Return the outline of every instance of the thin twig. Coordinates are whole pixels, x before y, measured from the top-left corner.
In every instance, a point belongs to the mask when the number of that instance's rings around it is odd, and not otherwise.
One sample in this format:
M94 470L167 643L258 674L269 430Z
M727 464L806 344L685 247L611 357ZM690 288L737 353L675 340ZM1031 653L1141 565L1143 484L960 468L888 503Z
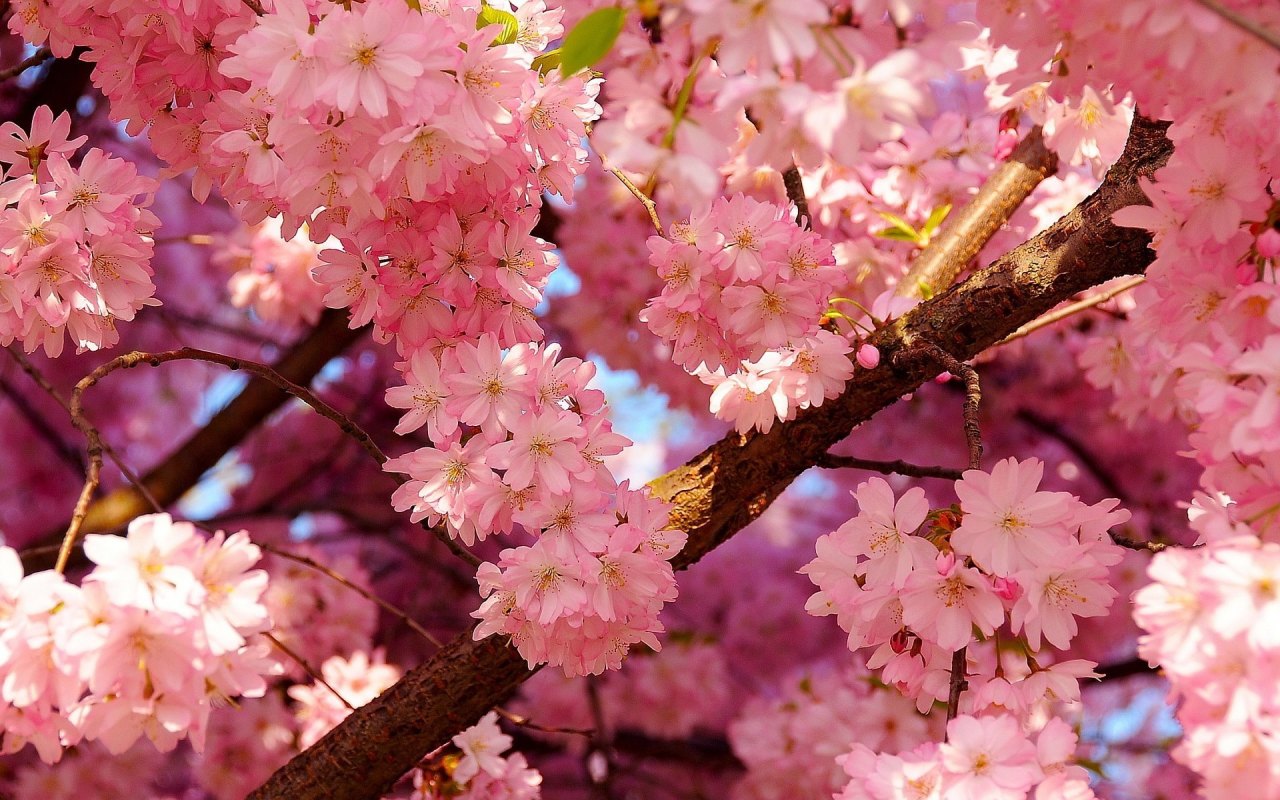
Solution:
M0 81L7 80L21 74L28 69L42 64L53 57L50 50L47 46L43 46L30 56L14 66L0 71Z
M812 219L799 169L794 164L782 173L783 182L788 198L797 209L797 225L808 231L812 228Z
M78 449L66 442L50 422L31 403L26 396L5 379L0 379L0 392L10 401L32 429L40 435L57 455L71 470L77 477L83 474L87 466L81 457Z
M1211 11L1237 27L1264 42L1272 48L1280 51L1280 35L1262 26L1257 22L1224 5L1216 0L1197 0L1200 5Z
M664 235L664 229L657 211L655 202L620 170L609 165L606 159L603 163L605 168L615 176L645 208L656 231L660 235Z
M999 342L997 346L1007 344L1069 317L1102 304L1128 291L1145 282L1145 276L1137 276L1125 280L1107 290L1055 310L1023 326Z
M963 363L941 348L929 342L924 342L919 345L929 356L939 362L948 372L964 381L966 388L966 394L964 408L964 427L968 448L970 469L980 469L983 448L979 423L979 407L981 399L981 390L978 374L972 366Z
M953 481L961 479L963 470L934 466L915 465L901 460L889 461L880 461L827 453L817 459L815 465L822 468L852 468L873 471L885 474L897 474L915 477L924 477L939 478Z
M52 384L26 355L15 347L11 346L7 349L10 355L37 385L65 409L78 430L82 430L82 425L87 426L97 433L96 428L89 423L82 413L78 421L69 400L63 397L60 391ZM141 479L128 465L115 449L98 435L98 443L129 483L133 485L153 510L160 512L164 510ZM85 471L83 465L80 471Z
M269 382L305 403L318 413L333 422L346 434L355 440L381 466L388 459L367 433L350 418L321 399L310 390L287 379L270 366L249 360L191 347L185 347L170 351L154 352L135 351L118 357L96 369L78 383L73 393L73 399L111 373L145 364L155 367L171 361L192 360L218 364L234 371L244 370Z
M260 0L243 0L244 5L253 11L258 16L263 16L267 13L262 5L261 6Z
M78 383L73 393L72 402L76 403L83 392L113 372L145 364L155 367L171 361L192 360L218 364L233 370L244 370L268 382L305 403L322 416L335 423L341 431L353 439L382 467L388 459L371 437L353 420L320 398L308 388L294 383L283 376L271 366L245 359L185 346L175 350L151 353L136 351L118 357L96 369ZM444 528L422 525L424 529L436 536L453 553L474 567L479 567L481 560L457 544ZM74 514L63 542L74 541L85 515ZM397 473L391 473L391 477L400 485L408 479ZM86 479L86 488L91 481L95 489L97 485L97 478Z
M1171 547L1177 546L1168 543L1154 542L1144 542L1129 538L1120 534L1112 532L1110 536L1113 542L1118 545L1127 549L1143 552L1158 553Z
M329 690L351 711L355 711L356 707L352 704L330 684L312 667L294 651L269 632L261 634L266 638L276 647L301 666L304 671L316 682Z
M100 483L103 460L103 444L96 428L85 418L81 404L81 394L77 385L77 391L73 392L69 405L69 411L73 424L85 436L87 443L87 453L89 461L84 484L75 504L70 522L63 536L54 569L58 574L64 572L72 550L78 541L80 529L88 512L89 505L93 495Z
M941 364L949 372L964 381L966 388L964 408L964 425L969 455L969 465L971 469L981 469L981 460L983 447L979 423L979 409L981 398L981 388L978 374L972 366L963 363L941 348L925 341L921 346L926 353ZM953 653L946 717L948 723L958 715L960 698L968 685L966 679L967 647L962 647Z
M590 739L597 735L595 730L564 727L545 726L534 723L527 717L510 712L501 707L494 707L494 711L500 716L517 726L544 733L575 735Z
M384 610L403 621L410 628L436 647L442 646L440 640L429 632L402 610L371 592L365 589L331 568L309 557L291 552L269 544L261 544L260 546L264 551L306 566L328 577L374 603Z

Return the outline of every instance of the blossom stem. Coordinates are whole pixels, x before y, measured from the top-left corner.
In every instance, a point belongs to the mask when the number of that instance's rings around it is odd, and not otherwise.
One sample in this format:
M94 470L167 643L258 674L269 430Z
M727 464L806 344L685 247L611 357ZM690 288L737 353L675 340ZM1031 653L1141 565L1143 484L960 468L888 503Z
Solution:
M1102 304L1132 289L1145 282L1145 277L1140 275L1125 280L1104 291L1055 310L1019 328L1000 342L997 346L1006 344L1026 336L1040 329Z
M697 76L702 64L709 53L712 46L709 45L693 62L690 69L680 87L672 111L672 119L670 128L666 131L661 141L660 148L667 150L674 150L676 134L676 130L685 116L697 80ZM650 195L655 194L658 177L656 171L646 183L645 194Z
M324 679L323 675L318 672L299 655L268 631L263 634L272 644L291 659L300 665L305 672L317 683L329 690L345 706L351 711L355 711L355 707L329 683Z
M267 543L259 544L264 551L306 566L328 577L374 603L384 610L400 619L411 629L436 647L442 647L442 642L413 619L403 610L365 589L331 568L309 557L292 552Z
M1217 0L1197 0L1200 5L1211 11L1237 27L1264 42L1274 49L1280 50L1280 35L1264 27L1255 21L1226 6Z

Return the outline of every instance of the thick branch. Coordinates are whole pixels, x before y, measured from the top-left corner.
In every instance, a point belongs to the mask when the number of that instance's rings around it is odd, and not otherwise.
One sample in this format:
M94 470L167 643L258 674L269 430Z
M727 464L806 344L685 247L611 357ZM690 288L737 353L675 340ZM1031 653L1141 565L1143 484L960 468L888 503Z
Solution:
M1136 119L1127 150L1096 193L1049 229L962 284L925 303L870 338L886 357L878 369L857 371L843 395L763 434L731 435L651 485L656 494L673 503L672 524L689 532L689 544L672 562L678 568L688 567L760 515L788 484L858 425L941 372L936 364L923 359L903 359L899 366L891 356L922 339L966 361L1076 293L1121 275L1142 272L1152 259L1147 233L1112 226L1109 216L1120 207L1147 202L1136 182L1137 175L1149 175L1165 162L1172 150L1162 125ZM475 643L467 631L371 703L359 709L315 745L292 760L249 797L259 800L374 800L423 757L508 697L531 673L515 650L494 636Z

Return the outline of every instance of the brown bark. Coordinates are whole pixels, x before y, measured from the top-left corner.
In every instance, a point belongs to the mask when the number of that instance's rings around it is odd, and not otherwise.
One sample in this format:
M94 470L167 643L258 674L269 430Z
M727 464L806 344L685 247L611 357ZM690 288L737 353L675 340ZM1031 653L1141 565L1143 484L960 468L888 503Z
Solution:
M931 343L963 362L1073 295L1112 278L1142 272L1152 260L1148 234L1111 225L1110 216L1119 207L1147 203L1135 179L1156 171L1172 152L1162 125L1138 119L1124 154L1097 192L1052 227L961 284L916 308L871 338L883 354L881 367L857 372L840 397L776 427L768 434L730 435L684 465L653 482L654 492L673 503L672 522L689 533L689 543L673 561L677 569L689 566L758 517L788 484L860 423L943 371L936 362L922 355L921 342ZM249 797L259 800L376 800L427 754L507 698L531 673L513 648L493 637L476 643L466 631L373 702L357 710L319 742L290 761Z

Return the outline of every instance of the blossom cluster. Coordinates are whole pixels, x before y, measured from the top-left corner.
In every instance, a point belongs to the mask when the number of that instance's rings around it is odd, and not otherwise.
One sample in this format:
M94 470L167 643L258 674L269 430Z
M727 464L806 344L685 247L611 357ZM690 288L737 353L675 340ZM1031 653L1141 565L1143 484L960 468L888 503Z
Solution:
M166 513L135 518L125 537L92 535L85 538L84 553L95 566L79 586L67 582L59 572L47 571L24 576L15 551L0 548L0 606L7 623L0 637L0 722L5 732L4 751L15 752L30 742L45 762L57 762L65 748L95 739L113 753L122 753L144 735L161 750L171 750L185 737L201 750L211 709L238 696L259 697L266 691L265 677L276 671L266 643L254 636L270 628L270 619L261 598L268 579L263 571L251 569L261 554L244 532L201 538L190 523L174 522Z
M513 740L498 728L496 712L490 711L478 722L451 739L462 755L445 758L445 775L437 775L418 770L413 773L414 790L409 800L442 800L447 797L462 800L535 800L541 797L542 775L530 767L521 752L501 755L511 747Z
M797 345L815 332L838 276L830 243L788 220L782 206L760 202L740 194L729 199L717 198L708 211L672 225L668 236L649 237L650 262L665 283L659 296L650 301L640 317L656 335L673 343L675 361L691 372L702 366L713 371L760 358L768 351Z
M1179 718L1187 733L1174 751L1174 756L1203 774L1209 787L1248 785L1254 797L1280 796L1280 781L1272 768L1278 756L1270 734L1280 714L1280 697L1276 694L1271 666L1280 647L1280 605L1273 590L1280 578L1280 544L1246 536L1213 540L1204 553L1170 550L1155 555L1148 573L1153 582L1135 595L1134 618L1148 633L1139 639L1139 654L1152 664L1159 663L1180 697Z
M475 346L467 342L440 352L440 361L427 348L416 351L406 367L411 383L388 390L388 404L408 410L396 430L404 435L425 426L433 444L388 461L385 468L409 477L393 496L393 505L432 525L442 522L450 535L469 545L496 533L523 532L535 538L531 545L502 550L498 564L485 563L478 574L483 602L475 635L508 634L528 661L561 664L569 674L595 673L618 665L631 643L642 641L656 647L657 611L676 594L670 559L683 547L684 533L666 530L665 505L615 479L602 459L619 452L629 441L611 430L601 391L588 387L595 367L576 358L559 358L559 346L522 345L502 351L495 336L486 333Z
M811 614L835 614L853 650L876 648L866 663L925 710L950 698L954 654L977 640L988 644L1004 626L1020 640L1026 656L1011 664L1000 663L1001 652L971 651L963 666L968 689L960 706L972 716L953 719L980 743L989 740L998 749L1016 736L1034 757L1035 750L1022 731L1031 710L1053 699L1069 702L1080 698L1077 678L1092 676L1092 662L1066 661L1042 667L1037 656L1048 646L1065 650L1078 632L1077 618L1102 616L1117 594L1108 584L1107 568L1120 561L1120 549L1109 540L1108 530L1130 518L1112 499L1090 506L1068 493L1040 491L1044 464L1035 459L1020 461L1000 460L990 472L969 469L955 485L960 508L931 513L922 488L913 488L897 498L887 482L876 477L857 487L858 515L817 542L817 558L803 569L820 589L806 605ZM1030 757L1017 761L1031 776L1024 785L1010 778L1003 797L1020 798L1045 775ZM847 762L868 775L888 763L856 758ZM954 797L988 797L989 786L958 790ZM901 772L904 761L891 766Z
M216 252L213 260L232 272L227 285L231 303L238 308L250 308L259 320L288 326L300 323L315 324L324 308L324 289L313 279L313 270L321 264L319 253L323 246L312 242L303 229L287 240L283 236L279 217L271 217L256 225L243 227Z
M141 307L155 304L150 262L154 244L150 235L159 222L147 207L157 187L155 180L138 175L134 165L93 147L72 163L87 137L68 138L71 117L64 112L55 119L47 106L37 108L29 134L10 121L0 126L0 260L0 343L6 345L17 338L29 353L41 346L49 357L59 356L68 335L79 352L110 347L117 343L116 321L130 321Z
M268 1L261 17L243 3L220 2L142 9L125 2L107 7L77 1L33 4L10 21L33 44L46 40L58 56L84 44L115 118L129 119L131 133L146 129L154 151L176 171L194 168L193 193L203 200L215 185L247 224L278 216L285 239L303 228L316 243L332 237L341 244L316 272L330 307L353 307L352 326L376 320L381 338L408 337L412 348L433 337L476 339L484 330L500 334L505 346L539 338L531 311L555 262L546 244L531 236L544 189L571 196L574 177L585 168L585 125L597 115L598 79L536 70L532 62L561 31L560 14L535 0L515 10L519 28L510 38L499 26L477 25L479 6L441 5L418 10L401 0L372 0L352 6L296 0Z
M857 746L877 752L895 753L913 748L930 738L930 721L916 712L911 702L892 689L873 686L873 676L863 668L848 667L789 679L778 697L757 697L750 701L728 728L729 742L748 770L744 779L735 786L734 800L768 800L772 798L831 797L849 782L849 777L835 760Z
M829 242L787 219L785 207L740 195L714 201L708 211L672 225L668 236L649 237L650 261L665 285L638 315L651 331L672 345L672 360L715 388L710 408L717 416L733 420L740 433L755 427L767 432L775 419L791 419L798 409L813 406L839 394L853 371L848 355L853 349L844 337L818 327L833 290L841 279Z
M1042 2L1018 9L981 2L978 14L990 21L993 43L1015 43L1017 58L1005 61L1010 87L1055 95L1081 91L1085 69L1090 83L1109 81L1130 90L1139 106L1176 120L1166 132L1175 149L1165 165L1140 183L1151 205L1127 207L1114 214L1116 224L1148 230L1156 256L1133 297L1126 327L1102 330L1078 358L1090 381L1115 393L1114 411L1130 422L1143 414L1180 420L1190 429L1190 454L1201 467L1200 492L1190 499L1190 526L1205 547L1155 557L1148 574L1155 583L1136 594L1135 620L1148 632L1140 651L1170 679L1185 734L1173 757L1205 777L1204 795L1279 797L1280 756L1266 743L1278 717L1269 697L1271 646L1242 628L1266 610L1260 596L1274 576L1269 548L1280 530L1280 443L1276 437L1276 349L1280 344L1280 305L1277 301L1276 260L1280 253L1274 185L1280 173L1280 133L1269 123L1278 109L1273 89L1237 79L1256 70L1269 74L1280 65L1280 54L1209 9L1193 4L1168 4L1131 0L1122 10L1106 5L1115 24L1098 25L1101 3L1082 3L1067 13ZM1246 17L1265 29L1280 23L1280 10L1268 3L1239 4ZM1050 51L1062 68L1045 71L1039 57ZM1135 37L1148 46L1133 49Z
M511 44L494 44L495 28L477 29L475 11L453 6L418 13L399 0L376 0L346 10L334 6L317 22L299 6L286 2L233 45L222 71L266 92L269 102L254 103L257 94L237 95L211 145L224 163L202 164L241 193L230 198L248 220L281 213L287 235L306 223L315 242L332 236L342 248L323 251L315 277L325 288L325 305L352 308L352 327L374 322L380 339L393 339L405 355L432 340L477 340L484 332L498 335L504 347L541 338L532 311L556 262L549 245L531 235L544 189L571 196L573 179L586 166L581 140L595 115L598 80L538 73L531 61L560 30L558 15L535 3L521 6L521 30Z
M962 715L948 723L945 743L930 742L896 755L879 753L861 744L838 760L851 780L835 800L896 800L900 798L944 798L948 800L1023 800L1031 796L1038 800L1089 800L1094 797L1087 770L1073 762L1077 737L1069 724L1051 717L1033 739L1026 735L1019 720L1014 715L999 713L978 717Z

